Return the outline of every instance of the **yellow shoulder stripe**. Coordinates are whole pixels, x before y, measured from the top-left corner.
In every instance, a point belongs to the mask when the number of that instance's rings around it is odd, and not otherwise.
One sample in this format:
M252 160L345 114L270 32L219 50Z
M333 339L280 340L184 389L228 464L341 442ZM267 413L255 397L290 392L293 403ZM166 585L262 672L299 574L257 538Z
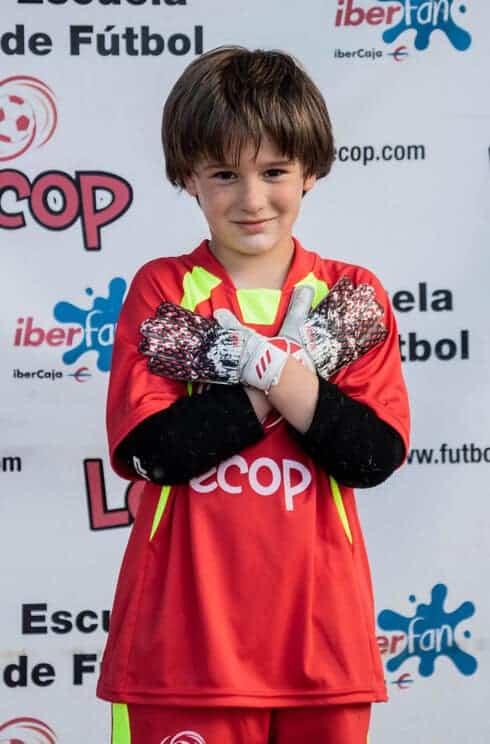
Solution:
M183 282L183 287L184 293L179 304L185 309L194 311L198 304L210 298L212 290L220 284L222 280L199 266L194 266L192 270L184 275Z
M295 286L299 286L306 285L312 286L315 292L312 304L312 308L314 308L328 295L329 291L328 285L322 280L317 279L311 271L310 273L301 280L296 283Z

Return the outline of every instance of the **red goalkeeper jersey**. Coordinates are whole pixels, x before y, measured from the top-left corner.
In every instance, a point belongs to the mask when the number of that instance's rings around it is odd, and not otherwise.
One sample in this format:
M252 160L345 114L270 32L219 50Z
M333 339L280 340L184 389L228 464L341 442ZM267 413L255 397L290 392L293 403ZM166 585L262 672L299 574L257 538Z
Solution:
M178 706L288 707L386 700L386 692L375 634L373 598L368 562L352 489L343 486L313 462L277 415L269 420L263 439L184 485L170 486L146 485L121 568L97 695L110 701ZM374 286L389 334L385 340L331 379L345 394L366 404L397 431L408 446L409 415L406 391L402 376L396 325L387 295L376 278L364 268L322 258L296 244L294 257L282 289L238 290L205 241L189 255L153 260L138 271L121 312L114 349L108 401L108 433L112 464L121 477L135 477L113 458L116 447L138 423L188 394L186 385L149 373L146 359L138 350L140 325L166 299L210 318L218 308L228 308L244 323L266 336L278 335L294 286L311 283L315 290L314 305L321 301L341 276Z

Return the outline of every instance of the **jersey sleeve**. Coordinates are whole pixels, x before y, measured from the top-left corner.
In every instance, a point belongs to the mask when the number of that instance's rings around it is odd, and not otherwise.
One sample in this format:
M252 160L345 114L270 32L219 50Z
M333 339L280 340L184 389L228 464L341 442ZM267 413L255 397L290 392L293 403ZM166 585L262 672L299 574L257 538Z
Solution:
M171 406L175 401L186 394L186 389L184 384L151 373L148 369L148 358L139 351L138 347L141 340L140 327L143 320L154 314L158 306L166 299L161 269L157 271L156 262L151 262L140 269L132 282L118 320L112 358L107 404L106 417L109 451L112 466L118 475L131 480L135 475L123 462L115 457L115 451L120 442L141 422L148 417Z
M383 308L384 313L383 320L388 332L386 338L357 360L338 372L330 380L352 399L365 403L383 420L390 425L400 434L407 453L409 444L410 420L408 397L402 371L397 324L388 295L377 278L372 273L360 268L353 280L355 285L367 283L374 287L377 300Z

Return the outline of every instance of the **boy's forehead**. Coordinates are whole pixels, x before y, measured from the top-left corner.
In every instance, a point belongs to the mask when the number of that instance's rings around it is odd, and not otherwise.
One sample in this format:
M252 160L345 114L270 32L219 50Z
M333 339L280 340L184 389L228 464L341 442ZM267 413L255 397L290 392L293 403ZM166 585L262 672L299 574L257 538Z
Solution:
M287 164L294 161L283 153L273 141L266 137L263 137L259 147L251 140L245 143L240 151L238 165L267 163L282 164ZM219 161L212 157L204 156L201 162L202 167L207 168L211 168L217 165L232 165L235 161L234 152L224 150L224 159Z

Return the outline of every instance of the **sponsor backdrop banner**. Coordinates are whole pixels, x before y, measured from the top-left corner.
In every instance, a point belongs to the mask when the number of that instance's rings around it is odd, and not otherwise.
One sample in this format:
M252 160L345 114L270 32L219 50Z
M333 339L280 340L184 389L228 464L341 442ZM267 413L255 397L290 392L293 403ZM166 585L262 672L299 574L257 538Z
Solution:
M296 233L310 250L373 268L389 290L399 322L401 351L413 409L413 439L408 464L381 488L357 493L374 575L378 631L391 701L374 709L372 743L488 744L490 736L488 713L490 600L484 577L489 545L488 493L490 453L488 194L490 100L488 92L490 7L476 0L314 0L307 3L245 0L3 0L0 33L0 185L2 404L0 441L2 604L0 619L0 741L45 744L109 742L110 706L95 699L94 692L117 572L141 491L139 483L128 485L109 470L105 440L104 407L115 325L127 287L138 266L149 259L191 250L206 233L197 204L165 182L159 134L162 103L180 72L197 54L225 43L289 50L301 60L326 96L336 132L337 158L332 173L307 196Z

